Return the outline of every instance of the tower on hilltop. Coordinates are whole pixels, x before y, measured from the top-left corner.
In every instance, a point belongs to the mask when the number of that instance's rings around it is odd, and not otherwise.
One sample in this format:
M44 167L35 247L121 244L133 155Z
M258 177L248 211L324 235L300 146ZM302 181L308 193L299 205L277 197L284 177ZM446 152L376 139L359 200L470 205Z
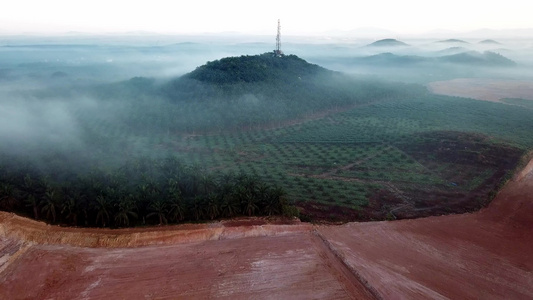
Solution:
M274 56L280 57L284 55L282 51L281 50L281 28L280 21L278 18L278 24L276 42L276 49L272 52L274 52Z

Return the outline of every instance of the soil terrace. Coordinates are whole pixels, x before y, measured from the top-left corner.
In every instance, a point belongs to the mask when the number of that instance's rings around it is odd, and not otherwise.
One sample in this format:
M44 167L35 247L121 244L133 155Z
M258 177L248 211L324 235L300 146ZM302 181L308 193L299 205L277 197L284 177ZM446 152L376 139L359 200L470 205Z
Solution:
M340 226L307 224L296 222L289 224L274 224L258 219L151 228L110 230L69 228L51 226L6 213L0 213L0 299L189 299L193 298L349 299L533 299L533 159L523 171L507 184L487 208L475 213L386 222L351 223Z

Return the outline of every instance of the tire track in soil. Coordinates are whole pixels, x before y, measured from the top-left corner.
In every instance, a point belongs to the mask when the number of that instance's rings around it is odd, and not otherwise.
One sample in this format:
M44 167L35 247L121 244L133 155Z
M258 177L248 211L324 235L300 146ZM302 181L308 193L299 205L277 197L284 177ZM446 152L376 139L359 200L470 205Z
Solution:
M382 300L383 298L357 271L346 262L341 254L332 246L330 242L326 239L316 230L316 229L311 232L311 237L316 246L317 250L320 254L319 254L333 274L338 274L337 278L344 286L347 293L354 299L377 299Z
M33 244L29 242L24 242L14 253L10 254L5 254L9 256L5 262L0 266L0 277L2 277L4 271L14 262L21 256L25 253L26 253L29 248L33 246Z

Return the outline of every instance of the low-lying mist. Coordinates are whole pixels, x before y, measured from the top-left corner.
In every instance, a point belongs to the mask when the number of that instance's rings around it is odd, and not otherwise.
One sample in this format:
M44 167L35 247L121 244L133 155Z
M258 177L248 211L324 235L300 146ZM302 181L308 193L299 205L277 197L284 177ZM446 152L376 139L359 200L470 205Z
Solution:
M62 40L58 38L50 41L26 38L5 40L0 49L0 138L2 139L2 149L19 149L13 152L24 153L24 150L51 144L63 149L90 148L92 143L81 137L87 129L85 123L89 120L106 124L120 121L120 126L129 126L144 116L128 111L128 98L137 98L137 105L146 107L142 110L146 116L156 118L157 110L152 108L163 105L167 100L162 96L151 93L141 101L139 95L147 92L143 82L131 82L133 77L153 78L155 82L145 83L150 86L161 85L193 70L206 62L229 56L267 52L271 46L266 42L250 43L248 39L241 42L232 39L230 42L218 40L214 43L195 38L193 43L186 40L173 40L171 44L152 39L71 38ZM530 72L531 60L528 59L531 42L522 40L402 40L400 46L387 40L388 44L373 43L370 41L345 42L333 45L332 43L285 43L286 51L331 70L404 82L426 83L433 80L444 80L458 77L494 77L511 79L529 79L532 75ZM467 56L463 61L434 61L435 57L457 55L458 53L483 53L484 50L499 53L515 62L516 65L501 65L481 60L469 64ZM282 114L286 111L286 103L263 103L268 97L263 94L250 94L237 97L232 105L247 109L245 114L256 115L262 111L261 104L279 106L276 111ZM176 106L174 112L176 119L187 120L186 122L180 122L184 131L191 130L186 116L191 114L194 104ZM219 118L227 118L220 107L215 108L220 113L209 117L209 124L215 127L225 122ZM118 82L130 82L119 89L108 87ZM180 131L175 128L158 128L166 131ZM118 129L108 128L111 132ZM145 134L151 131L147 128Z
M180 133L205 132L223 128L228 120L237 120L226 111L236 107L250 118L249 125L256 124L267 107L279 116L289 117L287 102L270 100L270 91L258 88L227 101L213 101L208 107L191 101L168 106L168 97L154 91L207 62L225 57L268 52L271 45L265 42L251 43L247 40L226 42L219 40L214 43L199 39L189 42L185 40L174 40L170 43L148 39L118 39L88 38L76 39L72 37L64 40L58 39L49 41L26 39L10 39L0 46L0 149L11 154L37 153L39 149L57 148L64 152L75 152L96 147L104 141L119 141L133 152L150 153L138 148L147 142L155 129L169 134ZM463 77L480 77L529 79L531 62L527 54L532 44L528 41L516 40L503 40L467 41L455 39L443 40L416 40L398 41L390 39L374 43L370 41L358 41L338 43L285 43L286 51L326 68L360 76L398 81L421 83ZM484 50L499 53L517 64L504 65L481 59L469 62L475 56L466 56L456 61L434 59L440 57L452 57L461 53L483 53ZM213 98L220 96L232 98L231 94L218 94L209 86L195 88L206 90L204 97ZM159 119L162 125L135 126L153 119ZM193 121L203 119L204 124L198 127L192 125ZM206 117L197 114L203 110ZM238 129L238 122L232 126ZM93 141L96 135L99 142Z

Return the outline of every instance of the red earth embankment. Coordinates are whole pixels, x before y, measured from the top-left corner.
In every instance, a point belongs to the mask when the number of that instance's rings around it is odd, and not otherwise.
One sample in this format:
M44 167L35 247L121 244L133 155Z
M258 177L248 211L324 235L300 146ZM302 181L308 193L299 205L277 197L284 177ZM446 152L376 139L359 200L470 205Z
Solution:
M333 251L338 252L343 261L365 278L382 298L434 299L533 299L533 160L515 179L509 182L488 207L476 213L391 222L361 223L353 223L338 227L322 226L318 229L323 238L329 242Z
M153 245L171 244L202 241L240 238L262 236L272 236L311 231L312 225L293 221L288 224L272 224L260 219L248 219L241 222L243 226L234 226L235 221L225 221L202 224L188 224L168 226L141 228L110 229L90 228L75 228L54 226L41 222L21 217L11 213L0 212L0 236L7 236L33 243L42 244L63 244L81 247L105 247L109 248L124 247L135 247Z
M297 223L292 225L257 224L257 220L247 221L151 228L111 230L66 228L52 226L0 212L0 299L159 299L224 298L239 299L262 298L285 299L301 298L342 299L533 299L533 160L523 171L507 184L488 207L476 213L387 222L352 223L340 226L313 225Z

